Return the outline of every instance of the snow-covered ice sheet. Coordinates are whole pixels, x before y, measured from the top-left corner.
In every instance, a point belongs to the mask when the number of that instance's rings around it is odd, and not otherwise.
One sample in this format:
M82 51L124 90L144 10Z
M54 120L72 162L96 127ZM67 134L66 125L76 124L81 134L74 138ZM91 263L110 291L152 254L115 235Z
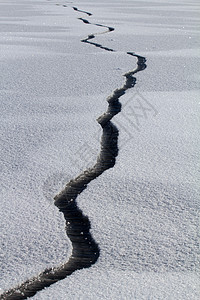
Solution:
M125 299L143 300L150 299L177 299L179 300L198 299L199 293L199 284L198 279L194 274L188 273L180 273L176 272L170 273L139 272L139 273L129 271L125 271L113 269L95 269L91 268L89 273L87 270L77 271L77 273L72 275L66 280L61 281L50 287L44 291L40 292L31 299L37 300L42 299L54 299L58 297L63 300L67 298L71 300L76 299L83 300L87 299L91 300L96 299L101 299L105 300L110 299L114 299L118 300ZM55 295L55 289L57 292Z
M79 271L64 280L37 294L33 299L143 299L198 299L199 247L199 133L199 42L199 1L98 1L79 1L68 4L64 1L26 0L0 1L0 55L1 71L0 75L1 121L1 175L2 179L1 202L1 289L5 290L35 275L47 267L58 265L70 255L70 245L64 229L65 223L62 215L53 204L53 197L65 183L94 162L99 151L101 131L95 119L107 108L106 97L123 84L122 74L135 67L136 60L125 55L125 51L133 51L147 58L147 69L137 75L137 86L121 98L122 110L113 120L120 130L119 143L120 152L115 166L89 185L78 199L79 205L89 217L92 225L92 233L101 250L99 261L91 268ZM105 35L99 35L95 40L103 45L117 49L117 53L110 53L80 42L87 34L103 30L92 25L86 25L76 18L84 16L61 4L75 6L93 13L89 21L115 27L115 31Z

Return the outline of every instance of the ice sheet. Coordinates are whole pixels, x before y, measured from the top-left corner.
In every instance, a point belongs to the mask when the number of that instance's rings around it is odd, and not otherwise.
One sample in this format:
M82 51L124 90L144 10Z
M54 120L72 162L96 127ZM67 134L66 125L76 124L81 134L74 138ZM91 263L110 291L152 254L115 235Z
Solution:
M0 2L0 42L1 46L0 59L1 64L0 81L1 115L1 174L2 180L1 203L1 289L5 290L35 275L50 266L59 265L69 257L71 248L65 232L65 223L62 215L53 204L53 197L69 180L94 163L99 151L101 131L95 119L107 109L106 97L124 82L123 74L136 66L136 59L125 55L125 51L133 51L147 58L147 69L137 75L137 85L122 98L122 111L113 120L120 130L118 155L116 166L91 183L78 199L79 205L89 217L92 225L92 233L101 250L99 261L90 269L78 271L64 280L37 294L33 299L104 299L198 299L199 209L199 133L199 61L199 5L198 1L92 1L79 1L71 3L39 0L14 0ZM110 53L80 42L86 35L102 30L92 25L86 25L76 18L84 16L70 7L62 7L64 3L93 13L89 21L115 27L115 31L105 35L99 35L95 40L103 45L117 49L117 53Z

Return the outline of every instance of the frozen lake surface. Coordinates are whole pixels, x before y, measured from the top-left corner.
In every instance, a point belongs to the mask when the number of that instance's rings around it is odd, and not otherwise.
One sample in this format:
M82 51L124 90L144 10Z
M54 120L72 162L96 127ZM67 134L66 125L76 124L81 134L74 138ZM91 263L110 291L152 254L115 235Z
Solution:
M35 0L8 0L0 2L0 54L1 70L0 74L1 136L1 176L2 180L1 197L1 291L11 288L53 266L58 266L67 261L71 253L71 244L66 235L64 217L54 204L54 197L67 182L95 163L100 150L101 129L96 119L107 110L107 97L124 84L124 74L136 67L137 59L126 54L128 50L146 58L147 69L136 74L136 85L121 97L122 109L112 120L119 130L119 152L115 166L90 183L77 199L79 206L91 221L91 232L100 249L99 261L90 268L77 271L67 278L36 294L33 298L38 300L55 299L100 299L198 299L199 283L199 167L199 114L200 50L199 25L200 5L198 0L170 1L161 0L129 1L117 1L81 0L76 2ZM93 33L97 34L93 42L116 51L112 52L80 41ZM95 24L100 24L115 28L111 33L100 34L107 29ZM91 16L73 9L73 6L93 14ZM94 24L85 24L77 18L83 18Z

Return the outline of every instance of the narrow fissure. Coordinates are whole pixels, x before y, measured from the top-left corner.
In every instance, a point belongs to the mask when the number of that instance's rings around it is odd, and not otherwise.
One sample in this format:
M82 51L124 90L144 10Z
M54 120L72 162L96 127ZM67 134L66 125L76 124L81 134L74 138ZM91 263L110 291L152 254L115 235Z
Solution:
M100 248L94 240L90 232L90 222L87 216L83 215L82 211L78 208L76 199L81 192L86 189L88 184L104 172L115 165L116 158L118 154L118 129L111 121L112 118L121 111L121 104L118 99L127 92L126 91L134 86L136 82L136 79L133 75L146 68L146 59L132 52L125 53L137 58L137 66L135 69L124 74L125 82L123 86L114 90L112 94L107 98L108 106L107 111L100 116L97 121L102 128L101 147L97 160L94 166L82 172L79 176L67 183L65 189L54 198L55 204L64 215L66 222L66 232L72 244L72 253L68 261L61 266L47 269L38 275L26 281L20 285L3 293L0 297L0 299L14 300L23 299L33 296L39 291L51 285L56 282L65 278L70 275L75 271L84 268L88 268L97 261L100 254ZM85 39L81 40L81 42L87 43L107 51L116 51L111 49L90 41L92 39L94 39L97 34L91 34ZM93 24L97 26L104 27L108 29L105 33L115 30L113 29L115 28L99 24ZM72 7L75 11L84 13L91 17L92 14L88 12L80 10L76 7ZM82 18L78 18L86 24L92 24L88 20Z
M76 11L81 12L87 14L88 16L92 16L92 13L81 10L80 10L76 7L71 7Z

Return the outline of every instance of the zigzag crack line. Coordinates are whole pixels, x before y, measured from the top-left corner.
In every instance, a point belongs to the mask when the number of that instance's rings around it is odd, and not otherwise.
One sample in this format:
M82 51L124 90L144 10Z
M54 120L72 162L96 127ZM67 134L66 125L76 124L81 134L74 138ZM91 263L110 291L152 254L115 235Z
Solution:
M112 118L121 111L121 104L118 99L127 92L125 91L135 86L136 79L133 75L146 68L146 59L132 52L127 52L128 55L135 56L137 59L137 67L133 70L128 72L123 75L126 79L124 85L120 88L115 89L113 93L107 98L108 106L107 112L101 115L96 121L102 126L101 148L100 153L95 164L92 168L86 170L77 177L69 182L66 186L64 190L55 197L55 204L64 215L66 222L66 232L72 244L72 253L68 261L59 267L51 268L47 269L43 272L29 280L26 281L15 288L11 289L0 295L0 299L9 300L27 299L29 297L34 296L37 292L70 275L75 271L80 269L89 267L97 261L100 253L99 247L92 237L90 231L90 223L88 217L83 215L82 211L78 207L76 201L77 196L84 190L85 190L90 182L99 176L105 171L115 165L116 158L118 154L118 129L111 121ZM94 38L96 35L89 35L88 38L82 41L96 46L108 51L116 51L95 43L88 42L88 40ZM108 32L115 29L109 30L110 27L99 24L95 24L95 25L108 28ZM73 7L73 9L79 11L78 9ZM84 12L90 15L90 13Z
M81 10L80 10L76 7L71 7L76 11L81 12L87 14L88 16L92 16L92 13Z
M96 23L92 23L87 20L88 19L79 18L78 19L83 21L83 23L87 24L96 25L96 26L108 28L108 31L107 31L100 33L95 33L98 34L102 34L112 31L116 30L112 27L111 27L104 25Z
M114 49L103 46L100 44L93 42L90 41L90 40L95 38L97 34L98 35L103 34L116 30L112 27L111 27L99 24L91 23L87 20L82 18L77 18L81 20L86 24L90 24L94 25L108 28L108 30L100 33L95 33L88 35L88 37L80 41L82 42L90 44L107 51L116 52Z

